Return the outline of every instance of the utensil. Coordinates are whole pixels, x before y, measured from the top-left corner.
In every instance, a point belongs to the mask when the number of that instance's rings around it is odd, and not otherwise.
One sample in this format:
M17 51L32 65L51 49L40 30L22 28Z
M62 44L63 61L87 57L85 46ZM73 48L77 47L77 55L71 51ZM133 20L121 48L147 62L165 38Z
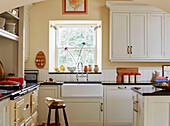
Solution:
M4 75L5 77L4 72L5 74L4 69L2 62L0 60L0 80L4 80Z

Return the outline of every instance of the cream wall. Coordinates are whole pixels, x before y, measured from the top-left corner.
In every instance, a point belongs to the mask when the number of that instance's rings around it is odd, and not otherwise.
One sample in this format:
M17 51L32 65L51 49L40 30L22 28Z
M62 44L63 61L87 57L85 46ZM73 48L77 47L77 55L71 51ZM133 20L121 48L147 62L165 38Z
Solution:
M103 32L102 39L103 37L102 49L103 47L102 54L103 59L102 62L102 68L106 68L127 67L159 67L163 65L164 64L169 64L170 66L170 63L111 63L109 60L109 10L106 6L106 1L108 0L88 0L88 14L86 15L62 15L62 0L45 0L47 1L35 4L30 13L30 52L29 59L26 63L26 69L34 69L36 68L35 63L35 59L36 55L40 50L44 51L45 54L47 58L47 63L45 67L48 68L48 42L49 38L48 27L49 20L102 20L102 28Z

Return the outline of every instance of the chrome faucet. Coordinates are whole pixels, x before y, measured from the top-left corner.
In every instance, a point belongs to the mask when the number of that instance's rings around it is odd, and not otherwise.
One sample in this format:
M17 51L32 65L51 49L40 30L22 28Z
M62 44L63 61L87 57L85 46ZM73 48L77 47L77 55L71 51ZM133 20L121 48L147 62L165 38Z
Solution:
M83 63L81 62L79 62L77 66L78 72L77 71L76 77L77 81L79 81L79 77L85 77L87 78L87 82L88 80L88 73L87 71L86 76L83 74L83 70L84 72L83 67ZM79 66L79 65L81 64L81 70ZM81 75L79 76L79 72L81 72Z

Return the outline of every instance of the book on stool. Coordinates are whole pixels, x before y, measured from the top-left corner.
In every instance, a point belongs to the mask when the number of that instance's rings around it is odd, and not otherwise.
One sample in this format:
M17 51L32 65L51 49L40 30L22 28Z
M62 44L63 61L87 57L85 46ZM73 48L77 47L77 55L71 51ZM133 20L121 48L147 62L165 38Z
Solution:
M45 100L47 105L49 106L53 105L62 106L64 104L64 100L51 98L52 97L46 97Z

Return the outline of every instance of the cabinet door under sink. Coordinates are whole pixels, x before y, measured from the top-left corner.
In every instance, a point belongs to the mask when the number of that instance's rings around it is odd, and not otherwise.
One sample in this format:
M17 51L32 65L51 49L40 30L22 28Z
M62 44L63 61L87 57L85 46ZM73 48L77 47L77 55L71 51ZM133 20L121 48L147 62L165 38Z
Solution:
M103 126L103 98L64 98L64 99L66 106L66 112L68 119L70 125L73 126ZM63 116L61 111L61 120ZM65 120L62 120L62 125L64 125L63 122Z

